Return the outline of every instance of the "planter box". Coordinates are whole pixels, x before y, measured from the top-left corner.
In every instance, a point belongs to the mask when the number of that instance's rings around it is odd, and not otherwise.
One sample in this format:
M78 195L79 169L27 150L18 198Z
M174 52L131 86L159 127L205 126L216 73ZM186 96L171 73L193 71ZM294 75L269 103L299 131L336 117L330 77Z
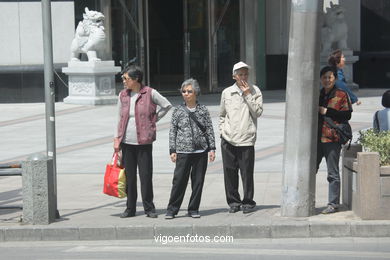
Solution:
M343 165L342 172L342 198L343 204L348 206L358 216L366 220L381 220L390 219L390 166L384 166L380 167L379 162L379 154L374 152L361 152L361 146L355 145L348 151L344 149L342 161Z

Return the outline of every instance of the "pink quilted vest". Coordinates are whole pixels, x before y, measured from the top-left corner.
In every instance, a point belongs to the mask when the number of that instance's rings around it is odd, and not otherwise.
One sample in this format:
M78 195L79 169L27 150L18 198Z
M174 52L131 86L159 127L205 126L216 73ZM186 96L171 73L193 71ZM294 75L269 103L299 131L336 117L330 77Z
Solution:
M157 119L156 110L157 105L153 103L151 95L152 90L153 89L147 86L143 86L140 90L139 95L136 101L135 108L135 118L137 135L137 139L139 144L149 144L153 142L156 138L156 123ZM130 94L130 90L125 89L120 92L120 100L121 104L120 113L120 120L118 124L118 137L121 142L126 130L129 118L129 113L131 98Z

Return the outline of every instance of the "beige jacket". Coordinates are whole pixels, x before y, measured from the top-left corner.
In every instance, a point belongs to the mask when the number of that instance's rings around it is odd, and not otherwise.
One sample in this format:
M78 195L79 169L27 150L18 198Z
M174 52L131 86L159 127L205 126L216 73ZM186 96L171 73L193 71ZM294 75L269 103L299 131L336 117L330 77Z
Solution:
M242 92L236 84L235 84L223 90L221 97L220 109L219 126L220 134L226 141L235 146L254 146L256 140L257 126L257 118L261 116L263 109L262 93L258 87L253 85L251 87L251 93L243 97Z

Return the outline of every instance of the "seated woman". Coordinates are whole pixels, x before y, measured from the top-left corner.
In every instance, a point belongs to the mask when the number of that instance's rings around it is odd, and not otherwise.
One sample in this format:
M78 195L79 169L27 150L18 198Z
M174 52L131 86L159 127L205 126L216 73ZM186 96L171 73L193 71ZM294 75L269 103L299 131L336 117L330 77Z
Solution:
M180 209L183 200L190 175L191 179L192 192L188 207L188 216L195 218L200 218L199 208L206 170L208 162L207 163L208 156L211 163L215 158L215 138L211 118L206 106L198 104L197 97L200 93L200 88L198 82L192 78L182 82L181 91L185 104L177 106L172 114L171 125L169 136L169 145L171 161L176 163L174 173L171 193L167 209L166 219L173 219Z
M378 131L389 131L390 129L390 90L388 90L383 94L382 99L382 104L385 108L382 110L376 112L374 116L373 124L373 128Z

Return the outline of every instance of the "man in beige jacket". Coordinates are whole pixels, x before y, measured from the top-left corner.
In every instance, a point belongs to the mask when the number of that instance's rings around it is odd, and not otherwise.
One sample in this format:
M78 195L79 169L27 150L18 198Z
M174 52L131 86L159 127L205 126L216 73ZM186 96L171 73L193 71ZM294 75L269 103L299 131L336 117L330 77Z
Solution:
M262 94L258 86L248 84L249 66L243 62L238 62L233 67L233 77L235 84L225 89L222 93L221 97L219 126L221 137L221 149L223 164L225 188L227 202L230 208L229 212L232 213L238 212L242 205L243 213L248 213L254 210L256 203L253 199L254 195L254 183L253 179L254 169L254 145L256 140L257 126L257 118L260 117L263 111L262 104ZM238 170L240 170L244 194L242 201L238 191L239 181L238 174Z

